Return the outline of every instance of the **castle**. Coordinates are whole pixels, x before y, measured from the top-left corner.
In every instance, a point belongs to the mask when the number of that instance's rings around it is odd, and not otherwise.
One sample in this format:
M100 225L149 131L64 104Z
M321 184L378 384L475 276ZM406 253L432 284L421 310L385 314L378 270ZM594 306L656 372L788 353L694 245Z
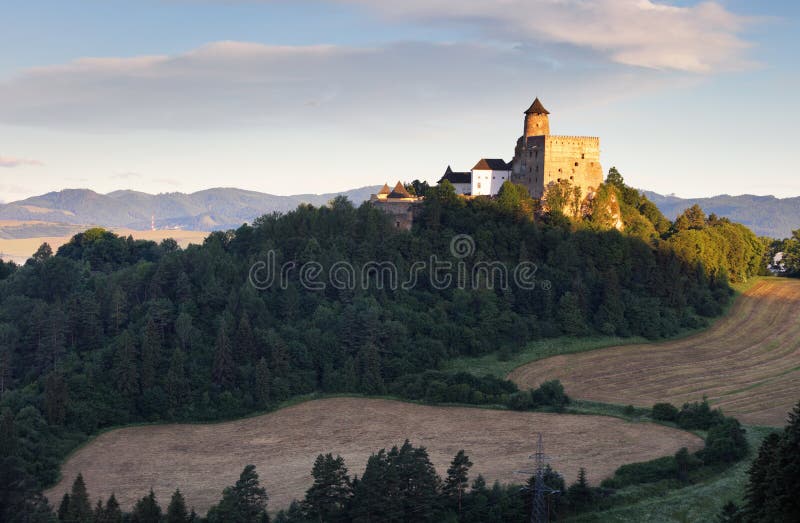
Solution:
M532 198L542 199L551 185L567 182L573 187L580 188L580 200L591 199L604 178L600 160L599 137L550 135L549 113L537 97L525 113L523 135L517 140L513 160L509 163L501 159L480 159L470 171L456 173L449 165L438 183L448 180L453 186L457 194L468 197L497 195L504 182L509 181L524 186ZM370 201L390 215L397 228L410 229L423 198L411 196L399 181L393 190L386 185L376 194L371 196Z
M541 199L550 184L568 181L572 186L580 188L582 198L590 197L603 181L603 173L600 161L599 138L594 137L550 135L549 114L537 97L525 113L523 134L517 141L513 160L509 164L500 159L481 159L470 172L454 172L449 165L444 175L439 181L448 180L455 188L457 193L467 196L496 195L504 181L508 180L526 187L531 197Z

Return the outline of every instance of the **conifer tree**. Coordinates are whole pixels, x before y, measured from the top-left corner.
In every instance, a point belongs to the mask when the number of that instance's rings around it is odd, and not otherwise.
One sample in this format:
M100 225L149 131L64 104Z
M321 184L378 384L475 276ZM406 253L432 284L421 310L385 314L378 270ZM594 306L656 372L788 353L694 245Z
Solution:
M313 484L306 493L305 503L309 517L320 522L331 522L338 521L343 518L345 508L352 494L351 485L343 459L340 455L335 458L330 453L325 455L320 454L316 459L312 470Z
M270 374L268 366L265 359L262 357L256 366L255 373L255 382L254 395L258 406L262 408L266 407L269 403L270 397Z
M359 365L361 373L360 387L360 391L369 394L381 394L385 392L385 387L381 371L381 366L380 357L374 344L368 342L362 349L359 354Z
M114 385L119 392L127 398L131 398L138 394L139 388L139 374L136 362L136 349L133 337L128 330L124 330L119 337L112 367L112 375L114 379Z
M457 506L459 517L462 513L463 498L467 488L469 479L468 475L470 468L473 464L462 448L454 457L447 471L447 476L444 483L443 492L451 501L454 501Z
M104 523L122 523L123 519L123 515L119 504L115 496L113 492L107 501L104 512Z
M581 466L576 483L570 486L567 492L567 498L570 505L577 510L582 510L590 506L594 498L594 493L588 483L585 469Z
M133 523L160 523L162 516L162 510L156 499L155 495L152 489L151 489L148 495L137 501L131 514L130 521Z
M66 419L67 406L68 400L68 392L66 380L60 372L52 372L47 377L45 381L44 399L45 403L45 415L49 423L56 425L63 425Z
M140 380L142 392L155 386L158 366L161 358L161 338L160 331L151 316L148 321L146 326L141 349L141 367Z
M185 356L183 352L180 348L175 348L172 354L166 380L166 389L169 399L170 407L173 412L177 412L186 404L189 399L189 382L186 376L185 363Z
M65 521L80 523L91 520L92 515L92 511L85 483L82 475L80 472L74 481L68 498L68 502Z
M231 349L224 322L220 322L215 348L215 352L212 371L212 377L215 384L222 388L226 388L232 385L233 381L234 366Z
M167 510L166 519L166 523L187 523L189 520L189 516L184 498L180 491L181 490L176 490L173 494Z
M255 340L247 313L242 315L237 330L234 342L236 358L240 362L245 363L250 361L254 358L256 350L255 344Z

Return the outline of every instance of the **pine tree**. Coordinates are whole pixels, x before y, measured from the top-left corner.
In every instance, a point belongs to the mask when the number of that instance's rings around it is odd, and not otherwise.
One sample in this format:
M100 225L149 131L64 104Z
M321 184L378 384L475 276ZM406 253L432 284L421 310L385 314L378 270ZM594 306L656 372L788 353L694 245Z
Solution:
M269 404L270 396L270 374L268 366L265 359L262 357L256 366L255 373L255 381L254 394L257 404L260 408L264 408Z
M312 475L314 479L313 485L306 491L305 503L309 517L322 522L331 522L338 521L343 518L345 508L352 494L351 485L343 459L340 455L335 458L331 454L321 455L316 458L312 471Z
M110 308L111 329L114 334L118 333L123 326L127 321L127 297L124 291L117 286L112 293Z
M52 372L46 377L44 391L45 415L49 423L55 425L63 425L66 419L68 399L68 392L66 380L62 374L58 372Z
M118 337L111 373L113 377L115 387L125 398L132 398L138 394L139 390L139 374L136 362L136 349L133 337L127 329Z
M119 504L116 499L115 495L112 493L108 500L107 500L104 512L104 523L122 523L123 519L123 515Z
M443 493L451 500L455 502L457 507L459 516L462 514L462 508L463 498L467 488L469 479L468 475L470 468L473 464L462 448L454 457L447 471L447 476L444 483Z
M130 521L133 523L160 523L162 516L162 510L156 499L155 495L152 489L151 489L148 495L137 501L131 514Z
M161 359L161 335L157 325L151 317L147 322L141 348L141 367L140 380L142 391L152 388L156 385L157 370Z
M65 521L80 523L91 520L92 515L92 511L86 487L82 474L79 473L74 481L69 495Z
M567 492L567 498L570 505L575 509L579 511L584 509L590 506L594 499L594 492L588 484L585 469L581 466L576 483L570 486Z
M176 413L189 401L189 382L186 376L185 363L185 356L179 347L173 350L166 379L166 389L169 400L171 410Z
M14 416L11 410L8 407L4 408L0 417L0 458L16 455L17 445L17 439L16 430L14 422Z
M359 354L359 367L361 372L360 391L367 394L381 394L385 393L385 387L381 372L381 362L377 349L372 343L368 343L362 349Z
M98 498L98 499L93 512L93 523L99 523L104 521L105 512L103 506L102 499Z
M184 351L186 351L190 341L193 328L191 315L185 312L181 312L176 319L175 324L175 331L180 344L180 348Z
M234 342L236 358L239 362L246 363L250 361L255 357L256 348L254 336L251 327L249 319L246 314L242 314L236 334Z
M184 498L180 491L181 490L176 490L173 494L167 510L166 519L166 523L187 523L189 520L189 516Z
M59 521L64 522L68 521L69 516L70 500L70 496L68 492L65 492L62 498L57 511L57 516Z
M219 504L210 509L208 515L209 522L224 522L233 521L245 523L252 523L262 520L266 515L268 497L265 489L260 486L258 475L255 470L255 466L251 464L245 467L235 485L224 489L222 499Z
M230 344L226 331L224 322L220 322L216 343L212 372L212 378L214 383L221 388L226 388L232 385L233 381L233 361Z

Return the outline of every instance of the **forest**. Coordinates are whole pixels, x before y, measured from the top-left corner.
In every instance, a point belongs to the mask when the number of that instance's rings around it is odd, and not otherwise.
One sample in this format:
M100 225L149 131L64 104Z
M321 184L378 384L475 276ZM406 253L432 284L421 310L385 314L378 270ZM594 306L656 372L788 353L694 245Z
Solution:
M4 449L3 483L13 500L4 499L0 511L36 499L40 489L57 481L59 462L69 451L103 428L139 422L220 420L270 410L291 397L315 392L385 394L432 402L490 403L515 408L561 407L569 400L554 382L541 391L518 391L512 383L487 377L448 375L435 370L450 357L519 350L526 341L560 336L619 335L660 339L703 326L722 312L733 294L729 284L746 280L762 271L763 245L748 229L692 207L672 223L613 168L600 195L618 201L625 230L610 228L602 198L585 215L569 218L557 210L542 212L520 187L507 183L497 198L459 199L448 183L432 188L418 182L409 186L427 196L411 232L397 230L386 216L367 202L357 208L341 197L322 207L304 205L289 213L267 215L231 231L211 233L203 244L180 249L174 241L137 241L95 228L76 235L55 254L45 243L24 266L0 265L0 410L4 419L13 420L13 455ZM536 279L549 285L532 288L484 284L474 289L435 287L427 271L410 290L371 285L358 288L311 290L290 279L285 287L255 288L248 277L254 263L268 259L272 252L279 262L317 262L326 270L339 261L362 265L372 261L390 262L407 274L415 262L435 257L472 267L493 260L511 266L525 260L536 265ZM449 245L455 235L470 235L476 248L467 258L456 257Z

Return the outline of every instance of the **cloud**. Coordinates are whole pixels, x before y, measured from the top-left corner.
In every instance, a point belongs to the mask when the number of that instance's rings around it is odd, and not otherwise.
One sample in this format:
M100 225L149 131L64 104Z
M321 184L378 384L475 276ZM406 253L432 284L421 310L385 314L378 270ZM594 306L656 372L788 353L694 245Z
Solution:
M615 62L627 65L701 73L739 69L753 65L744 54L751 45L738 34L754 19L732 13L717 1L704 1L686 6L676 6L650 0L510 0L489 2L482 0L328 0L334 2L359 5L392 19L406 19L431 23L460 23L476 27L485 34L501 41L544 42L570 45L593 50Z
M492 109L510 101L505 109L529 104L533 95L550 93L546 100L585 100L595 104L609 96L634 93L670 80L660 71L633 69L613 64L585 64L586 57L559 46L503 45L467 43L398 43L368 48L333 46L277 46L227 41L211 43L181 54L166 56L84 58L63 64L24 70L0 83L0 124L85 129L94 131L144 129L193 130L265 126L273 130L308 128L310 142L326 138L319 133L356 129L370 134L382 129L413 126L416 132L423 132L426 125L436 127L471 117L486 118Z
M140 178L143 176L139 173L135 172L117 172L109 176L113 179L127 179Z
M9 168L19 167L24 166L39 166L43 165L41 161L21 158L9 157L0 156L0 167Z

